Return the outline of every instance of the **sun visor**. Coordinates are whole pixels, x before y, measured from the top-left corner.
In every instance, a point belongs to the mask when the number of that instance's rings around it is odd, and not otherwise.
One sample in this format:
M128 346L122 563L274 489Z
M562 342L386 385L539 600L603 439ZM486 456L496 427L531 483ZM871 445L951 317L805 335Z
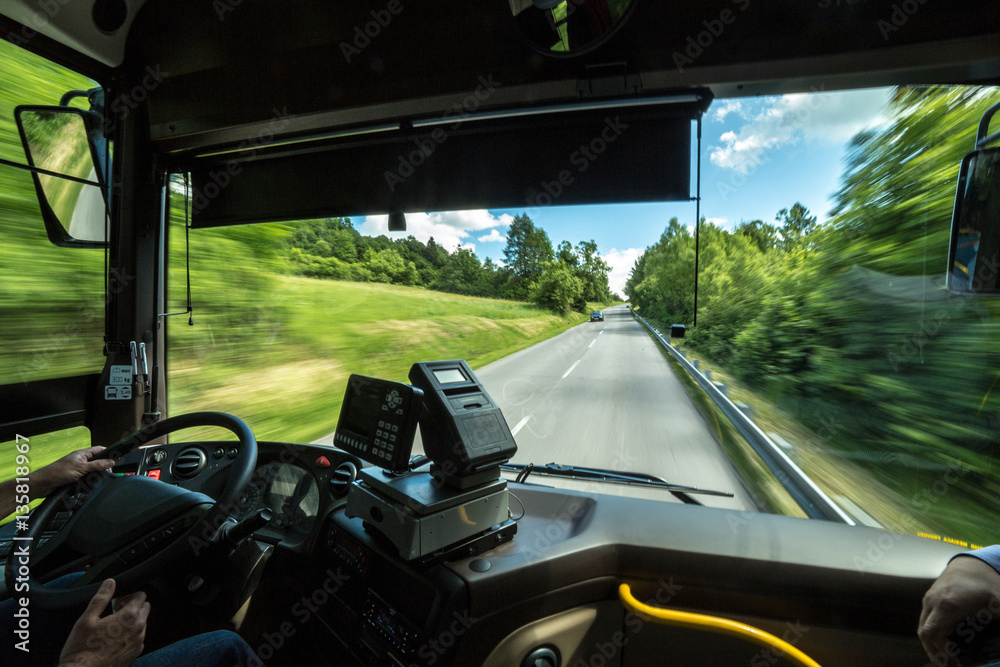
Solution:
M445 120L344 139L318 146L318 142L298 144L199 159L191 169L193 182L192 223L195 228L247 223L380 214L490 208L535 208L544 206L689 200L691 196L691 160L692 120L708 106L708 99L669 105L565 112L519 117Z

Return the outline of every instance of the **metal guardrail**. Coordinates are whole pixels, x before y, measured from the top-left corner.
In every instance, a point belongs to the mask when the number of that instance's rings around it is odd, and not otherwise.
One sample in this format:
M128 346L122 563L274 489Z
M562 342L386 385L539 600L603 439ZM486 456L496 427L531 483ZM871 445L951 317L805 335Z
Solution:
M660 343L705 391L772 472L809 517L855 525L855 521L825 494L762 430L711 381L666 340L662 334L638 314L632 311L633 317L651 331Z

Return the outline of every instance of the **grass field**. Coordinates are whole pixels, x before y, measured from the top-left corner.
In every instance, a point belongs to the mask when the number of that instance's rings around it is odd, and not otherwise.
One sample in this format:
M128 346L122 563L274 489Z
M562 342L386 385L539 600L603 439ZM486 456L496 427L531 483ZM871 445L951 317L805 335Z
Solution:
M223 324L225 313L195 311L195 327L179 319L169 324L168 390L170 415L200 410L217 410L231 413L246 420L258 438L308 442L334 431L348 376L356 372L405 382L409 367L417 361L464 357L474 369L559 333L587 318L576 312L564 318L527 304L454 295L417 288L276 276L270 301L237 326ZM89 431L81 428L31 438L31 467L35 470L71 450L89 445ZM0 450L0 480L13 477L15 451L12 446ZM181 437L229 437L224 431L189 431Z

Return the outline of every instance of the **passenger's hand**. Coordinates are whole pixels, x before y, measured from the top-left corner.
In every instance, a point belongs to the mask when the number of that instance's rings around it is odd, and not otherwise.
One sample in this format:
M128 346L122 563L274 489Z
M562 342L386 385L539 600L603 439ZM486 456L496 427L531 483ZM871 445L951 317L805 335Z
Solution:
M75 451L40 469L31 476L31 492L34 497L46 497L57 488L75 481L92 472L108 469L114 465L114 461L109 458L99 458L100 453L106 448L99 446Z
M953 559L924 596L918 632L922 644L935 665L959 665L954 656L958 647L955 642L949 639L962 622L985 609L992 614L1000 608L1000 574L985 562L976 557L962 556Z
M143 651L146 623L150 608L143 592L137 592L116 600L114 613L101 619L102 613L112 598L115 588L115 580L109 579L104 582L74 626L62 650L59 667L124 667L131 664Z

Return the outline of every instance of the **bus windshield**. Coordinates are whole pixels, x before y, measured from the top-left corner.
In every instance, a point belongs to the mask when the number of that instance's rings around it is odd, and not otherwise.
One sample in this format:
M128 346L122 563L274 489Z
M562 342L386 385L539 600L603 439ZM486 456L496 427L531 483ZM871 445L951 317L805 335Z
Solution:
M541 483L602 493L676 501L662 489L628 476L641 474L690 489L699 503L737 511L805 515L780 476L740 435L702 385L707 381L753 422L787 463L802 472L850 522L974 547L1000 539L992 515L998 495L997 305L987 298L951 295L943 285L956 173L983 111L999 99L996 89L975 87L901 87L715 100L702 120L700 221L694 202L559 206L560 191L573 188L572 179L544 183L550 196L519 208L407 213L405 231L391 231L388 216L340 217L185 231L191 204L201 196L180 173L170 176L167 312L185 312L185 318L165 318L170 411L223 410L245 418L260 438L331 445L347 377L353 372L402 381L413 361L462 358L469 362L498 402L519 448L511 463L543 472L547 463L626 474L617 484L582 474L547 477ZM0 307L4 384L94 372L101 364L101 252L55 248L44 238L27 173L2 168L4 285ZM11 104L53 100L66 90L93 84L9 45L0 44L8 90L1 148L10 160L19 151ZM48 461L83 443L78 429L47 436L35 449ZM581 153L581 168L615 148L605 131ZM191 327L187 321L187 277L192 285ZM0 478L13 477L14 459L7 457ZM974 270L996 271L985 259Z

